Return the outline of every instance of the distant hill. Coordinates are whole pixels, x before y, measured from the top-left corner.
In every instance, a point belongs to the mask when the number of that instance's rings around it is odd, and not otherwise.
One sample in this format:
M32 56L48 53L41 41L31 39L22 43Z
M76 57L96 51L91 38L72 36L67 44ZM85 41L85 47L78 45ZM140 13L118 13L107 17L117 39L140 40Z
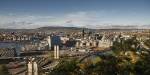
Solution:
M81 31L83 28L74 27L59 27L61 26L57 27L47 26L49 27L44 27L38 28L35 30L42 31L61 31L59 32L64 31ZM84 28L84 29L88 29L86 28Z
M69 31L81 31L83 28L72 27L55 27L49 26L47 27L42 27L34 29L0 29L0 32L45 32L58 31L59 32L64 31L68 32L67 31L71 32ZM86 28L84 28L84 29L88 29Z
M33 30L34 29L0 29L0 32L29 32Z
M119 31L117 30L121 31L120 30L126 31L135 30L139 29L137 30L146 29L150 29L150 25L140 26L135 26L137 25L133 26L125 26L117 25L111 26L107 25L109 26L100 26L95 29L85 28L74 27L70 27L56 26L52 26L42 27L34 29L0 29L0 32L53 32L54 31L59 32L63 32L63 31L67 32L71 32L82 31L84 28L84 30L93 31L107 31L105 30L110 31Z

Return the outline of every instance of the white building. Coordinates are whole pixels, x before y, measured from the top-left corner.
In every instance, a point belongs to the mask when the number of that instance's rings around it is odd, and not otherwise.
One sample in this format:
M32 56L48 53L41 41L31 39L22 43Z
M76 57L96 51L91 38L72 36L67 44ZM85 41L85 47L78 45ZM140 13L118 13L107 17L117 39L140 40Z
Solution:
M48 35L47 40L49 49L51 49L51 37L49 36Z
M27 65L27 75L38 75L38 66L36 62L32 60L30 60Z
M27 67L28 68L27 71L27 75L32 75L32 63L30 62L28 62Z
M54 59L59 59L59 46L58 45L54 45Z
M107 38L104 34L101 40L99 40L98 45L98 47L102 47L107 48L113 45L113 41L108 37Z

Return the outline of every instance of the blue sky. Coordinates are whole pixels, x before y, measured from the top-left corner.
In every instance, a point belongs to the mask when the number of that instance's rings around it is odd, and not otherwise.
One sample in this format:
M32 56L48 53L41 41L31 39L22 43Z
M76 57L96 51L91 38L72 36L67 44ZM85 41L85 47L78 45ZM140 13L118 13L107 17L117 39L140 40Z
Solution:
M150 25L150 0L0 0L0 28L33 28L45 26L66 26L85 27L93 27L107 25L111 24L112 25Z

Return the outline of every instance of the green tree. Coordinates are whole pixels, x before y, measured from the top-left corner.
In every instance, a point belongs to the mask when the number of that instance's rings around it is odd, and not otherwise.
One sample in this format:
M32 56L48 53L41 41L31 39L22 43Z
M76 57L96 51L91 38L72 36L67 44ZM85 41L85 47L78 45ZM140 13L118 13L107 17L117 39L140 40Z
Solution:
M145 41L144 44L150 48L150 39L149 39Z
M68 75L73 74L73 71L74 73L77 68L77 65L76 60L70 60L72 59L64 61L63 61L49 74L52 75Z
M8 68L4 65L0 65L0 75L10 75L8 71Z

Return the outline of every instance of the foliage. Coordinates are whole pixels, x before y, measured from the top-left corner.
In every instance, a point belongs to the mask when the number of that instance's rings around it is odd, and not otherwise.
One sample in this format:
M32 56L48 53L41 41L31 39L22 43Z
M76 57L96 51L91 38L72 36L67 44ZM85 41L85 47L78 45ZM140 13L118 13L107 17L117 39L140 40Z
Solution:
M71 72L75 71L76 67L77 69L76 62L75 60L65 60L67 61L63 61L49 74L52 75L70 75L71 73Z
M117 54L118 54L123 51L123 52L130 51L137 51L138 49L138 47L140 43L136 38L137 37L133 37L129 39L124 40L126 39L122 38L120 38L120 41L114 41L113 43L112 50Z
M96 63L93 64L92 62L88 61L83 63L79 62L75 62L78 60L71 60L62 62L62 63L53 70L50 74L51 75L150 75L150 52L145 53L147 54L141 52L140 54L137 54L138 45L140 44L139 41L136 40L136 37L134 37L130 39L125 40L123 39L122 38L120 42L116 41L114 43L112 47L113 52L114 50L115 55L106 55L98 57L101 59L95 58L97 60ZM150 41L146 43L145 44L150 46ZM142 49L142 51L146 51L148 50ZM122 51L124 54L122 55L121 56ZM128 55L127 55L124 53L128 53ZM133 61L134 59L134 63Z
M150 48L150 39L149 39L145 41L144 44Z
M135 64L135 69L136 75L149 75L150 73L150 64L149 66L150 62L150 53L148 54L142 54L142 59Z
M8 68L4 65L0 65L0 75L10 75L8 71Z

